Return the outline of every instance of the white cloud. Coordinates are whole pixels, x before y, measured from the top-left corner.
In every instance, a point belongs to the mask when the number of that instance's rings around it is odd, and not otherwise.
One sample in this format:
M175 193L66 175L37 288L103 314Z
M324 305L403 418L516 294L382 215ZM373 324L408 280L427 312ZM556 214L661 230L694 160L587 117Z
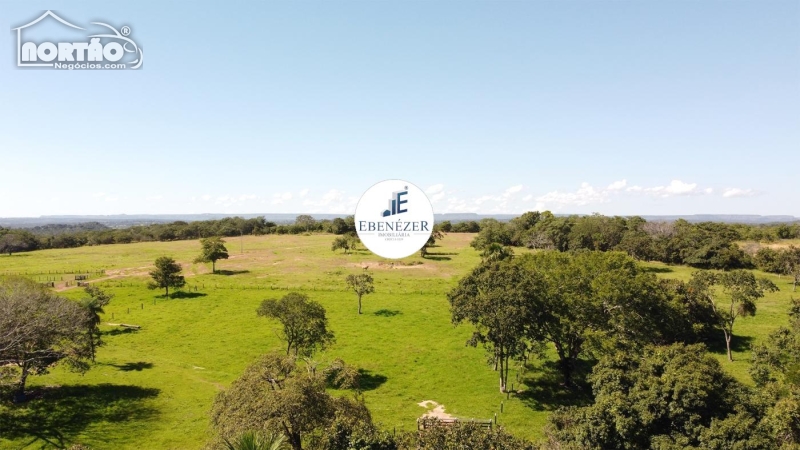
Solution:
M211 195L207 194L201 197L203 201L208 201L212 199Z
M274 204L282 204L287 201L292 199L293 197L292 193L290 192L285 192L283 193L278 193L274 194L271 203Z
M537 202L539 202L543 205L551 204L555 204L559 206L571 205L580 206L597 203L603 203L607 201L608 194L607 190L597 190L585 181L576 192L567 192L553 191L536 198Z
M306 189L301 190L299 193L299 197L303 198L304 197L309 193L309 189L306 188Z
M448 197L446 207L442 208L442 212L471 212L500 213L514 213L523 210L521 206L516 208L509 205L515 200L515 195L524 189L522 184L512 186L504 190L501 194L495 195L483 195L469 199L454 197ZM438 201L445 192L443 191L433 197ZM454 192L446 192L451 195Z
M686 183L680 180L672 180L668 186L659 186L643 189L647 192L660 197L664 197L692 195L700 194L709 192L703 190L699 190L697 183Z
M159 201L163 199L163 196L161 195L153 195L155 196L150 196L146 197L146 200L149 201Z
M616 181L610 184L606 189L606 190L611 191L618 191L624 189L627 185L627 180L623 179L623 180Z
M524 202L530 201L533 197L533 195L532 194L528 194L522 198L522 201L526 201Z
M429 187L425 192L432 204L436 204L445 197L444 185L440 183L441 184L436 184Z
M307 212L318 213L353 214L358 201L358 197L349 196L345 196L345 192L335 189L331 189L324 194L320 199L316 200L308 198L302 202L303 206L307 208Z
M753 196L756 194L754 190L750 189L732 188L726 188L723 192L722 196L726 198L749 197Z
M714 193L713 188L700 188L697 183L689 183L678 180L672 180L669 185L650 187L643 187L636 185L628 186L626 178L611 183L604 188L596 188L585 182L581 184L580 188L574 192L551 191L536 198L537 204L537 209L550 208L557 210L565 206L582 206L610 202L612 198L625 193L643 193L662 198L677 196L698 195L709 195Z
M429 187L425 192L428 195L433 195L443 191L444 189L444 185L440 183L441 184L436 184Z

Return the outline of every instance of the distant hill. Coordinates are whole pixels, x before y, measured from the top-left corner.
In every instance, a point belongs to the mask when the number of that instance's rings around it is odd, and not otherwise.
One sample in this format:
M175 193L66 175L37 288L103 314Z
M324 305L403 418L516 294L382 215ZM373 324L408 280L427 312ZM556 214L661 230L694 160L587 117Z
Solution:
M61 232L110 228L124 228L132 226L179 221L187 222L219 219L236 216L246 218L263 216L266 220L278 223L292 223L300 213L223 214L210 213L206 214L123 215L79 215L45 216L30 218L0 218L0 226L10 228L28 228L35 232L54 234ZM733 215L711 214L695 214L693 215L646 215L640 216L649 221L673 221L681 218L693 223L706 221L728 223L758 224L800 222L800 218L789 215ZM448 220L452 222L477 221L486 218L492 218L502 221L507 221L519 215L515 214L502 214L449 213L434 215L437 222ZM331 219L347 216L346 214L309 214L318 220ZM567 216L570 214L555 214L559 216Z

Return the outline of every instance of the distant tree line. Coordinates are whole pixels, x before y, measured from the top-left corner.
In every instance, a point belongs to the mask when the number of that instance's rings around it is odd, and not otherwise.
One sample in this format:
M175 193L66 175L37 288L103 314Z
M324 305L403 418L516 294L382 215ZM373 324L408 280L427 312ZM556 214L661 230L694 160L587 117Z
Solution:
M551 249L561 251L589 250L596 251L622 251L639 260L658 261L670 264L684 264L699 268L720 269L754 268L757 262L738 245L737 241L751 240L761 242L772 242L782 239L800 238L800 224L753 225L710 222L692 223L682 219L672 222L647 221L639 217L612 217L600 215L555 217L550 211L540 212L528 212L505 223L492 219L484 219L479 222L465 222L454 224L445 221L438 225L443 232L479 232L471 245L478 250L484 251L493 245L524 247L535 249Z
M120 229L112 229L96 223L76 225L51 225L29 229L10 229L0 227L0 253L15 253L34 250L57 248L71 248L89 245L115 244L139 242L187 240L215 237L233 237L243 235L288 234L301 234L317 232L324 232L342 235L355 233L355 225L353 216L332 219L318 220L309 215L300 215L293 224L278 224L259 217L248 219L233 217L214 220L187 222L183 221L136 226Z
M673 222L647 221L643 218L595 215L558 217L547 211L525 213L507 222L489 219L453 223L447 220L436 225L437 233L479 233L471 245L483 252L493 245L524 247L537 249L623 251L640 260L660 261L670 264L685 264L700 268L728 269L757 267L771 272L782 273L761 265L763 258L756 259L737 245L736 241L774 242L784 239L800 239L800 223L756 225L711 222L691 223L682 219ZM113 229L96 222L71 225L48 225L27 229L9 229L0 227L0 253L10 254L38 249L69 248L91 245L199 239L213 237L233 237L243 235L330 233L343 236L333 244L334 250L341 249L348 252L357 244L354 239L356 232L354 217L317 220L309 215L299 215L294 223L280 224L259 217L248 219L237 217L191 222L180 221Z

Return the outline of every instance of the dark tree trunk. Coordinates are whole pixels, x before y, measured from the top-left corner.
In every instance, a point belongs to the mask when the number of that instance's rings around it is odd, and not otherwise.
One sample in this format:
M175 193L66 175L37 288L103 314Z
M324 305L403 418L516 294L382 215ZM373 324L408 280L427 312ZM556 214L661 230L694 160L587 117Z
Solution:
M501 354L498 359L499 359L499 384L500 392L503 393L505 392L506 388L504 376L504 366L503 357Z
M727 355L730 362L733 362L731 347L732 333L728 333L727 331L724 331L726 343L727 351Z
M358 314L362 314L362 299L360 294L358 297Z
M18 383L16 391L14 394L14 400L13 398L14 403L21 403L26 400L25 391L26 384L28 373L27 367L23 367L19 382Z
M290 437L289 442L293 450L302 450L302 443L300 437L300 435L296 433L292 433Z
M559 369L563 377L564 381L564 385L567 387L573 387L573 382L572 378L574 366L572 359L569 357L564 357L559 360Z
M92 326L89 330L88 334L90 347L92 364L93 363L95 362L95 348L94 331L94 327Z

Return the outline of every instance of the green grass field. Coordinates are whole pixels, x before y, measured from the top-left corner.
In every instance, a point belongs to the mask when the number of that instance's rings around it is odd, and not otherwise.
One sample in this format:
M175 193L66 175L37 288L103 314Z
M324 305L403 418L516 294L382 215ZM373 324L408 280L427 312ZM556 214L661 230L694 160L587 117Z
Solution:
M104 346L99 350L97 364L83 376L58 368L49 375L31 378L30 390L37 398L21 406L0 405L0 436L0 448L34 448L81 443L100 449L150 448L197 449L209 438L208 415L215 394L230 384L257 355L280 347L276 322L255 316L255 310L262 299L282 296L291 290L305 293L325 306L337 344L315 358L322 361L338 358L368 371L364 396L376 422L388 429L409 430L426 410L416 404L429 399L444 405L447 412L463 418L491 418L497 412L498 422L517 435L538 439L550 411L574 399L547 381L551 374L528 370L528 394L517 397L500 394L495 374L487 364L484 350L464 346L472 330L468 326L452 327L445 293L481 259L468 244L475 235L449 234L427 259L411 257L393 264L364 251L349 255L330 252L331 235L246 237L227 240L231 258L217 263L219 274L210 274L209 266L190 263L199 252L198 241L129 244L40 251L0 257L0 273L22 273L35 279L66 271L57 277L70 280L70 273L106 271L90 279L115 295L103 318ZM714 349L723 365L742 381L751 383L747 372L750 345L786 322L791 289L788 279L769 276L782 290L760 301L757 317L737 320L735 363L725 361L724 348ZM171 255L183 265L188 284L179 298L165 299L162 292L146 290L147 273L156 256ZM344 276L361 271L367 265L375 278L376 293L364 298L364 315L358 315L355 295L345 289ZM693 269L650 263L650 267L661 276L688 279ZM80 298L83 292L58 280L57 287L65 297ZM119 323L141 325L140 331L121 331Z

